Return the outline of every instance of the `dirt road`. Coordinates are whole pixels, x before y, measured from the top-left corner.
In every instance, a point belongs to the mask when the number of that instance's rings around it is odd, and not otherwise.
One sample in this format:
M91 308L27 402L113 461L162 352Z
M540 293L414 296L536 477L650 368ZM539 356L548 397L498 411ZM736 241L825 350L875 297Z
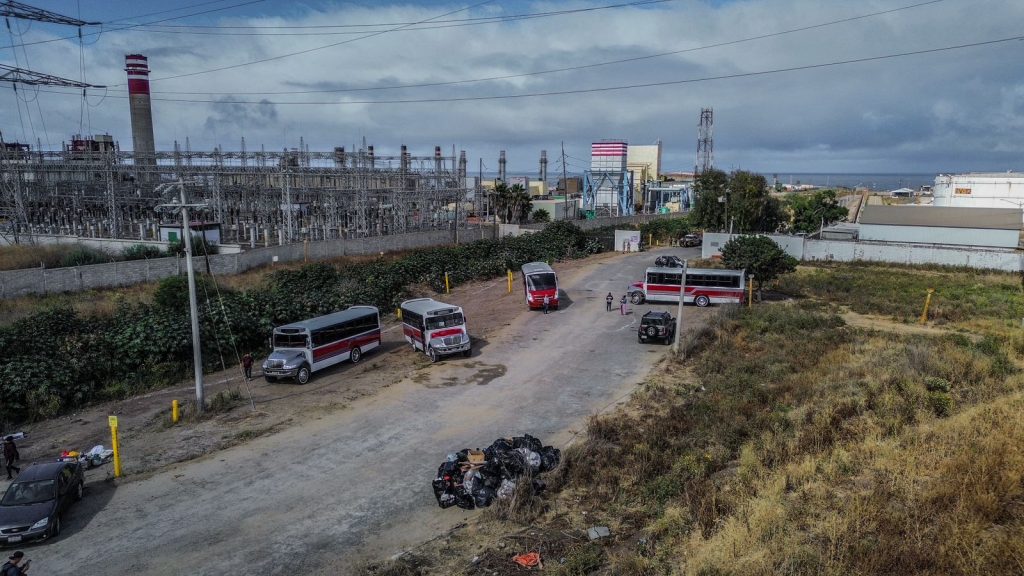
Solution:
M315 411L281 431L208 456L171 466L136 480L118 484L92 483L86 500L66 518L64 534L56 541L27 550L37 570L49 574L345 574L360 560L390 556L447 528L472 512L437 509L428 483L447 451L486 445L495 438L529 432L549 443L564 444L589 415L606 407L638 384L666 346L637 344L635 330L642 312L653 306L638 306L630 316L605 311L604 296L610 291L619 297L628 283L639 278L658 252L610 258L559 276L565 294L562 309L548 315L523 309L508 320L508 325L477 341L472 359L456 357L415 370L396 384L354 401L342 411ZM384 358L389 362L413 362L412 351L395 349ZM687 307L686 322L699 321L705 310ZM697 248L679 252L695 259Z

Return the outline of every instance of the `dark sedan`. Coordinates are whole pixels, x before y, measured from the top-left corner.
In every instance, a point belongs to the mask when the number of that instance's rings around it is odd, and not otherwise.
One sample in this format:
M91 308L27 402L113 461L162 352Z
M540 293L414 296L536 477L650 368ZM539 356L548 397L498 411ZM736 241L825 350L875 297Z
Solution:
M57 537L61 529L61 516L74 502L80 500L84 493L84 481L82 467L78 462L54 462L35 464L23 470L9 486L0 501L0 544L16 544L32 540Z

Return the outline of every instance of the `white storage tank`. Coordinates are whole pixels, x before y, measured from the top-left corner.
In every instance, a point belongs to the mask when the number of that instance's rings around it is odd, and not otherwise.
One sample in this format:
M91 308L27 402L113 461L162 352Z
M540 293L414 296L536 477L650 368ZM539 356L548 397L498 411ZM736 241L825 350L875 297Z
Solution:
M1009 208L1024 207L1024 173L1016 172L1005 172L1001 173L972 173L953 175L940 175L936 177L933 192L935 206L944 207Z

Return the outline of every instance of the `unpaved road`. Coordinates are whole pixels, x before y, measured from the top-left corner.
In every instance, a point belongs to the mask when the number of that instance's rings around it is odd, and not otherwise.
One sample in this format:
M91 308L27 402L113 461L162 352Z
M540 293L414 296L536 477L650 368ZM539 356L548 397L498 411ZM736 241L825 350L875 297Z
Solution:
M361 560L386 557L445 530L473 512L437 509L429 483L446 452L489 444L495 437L532 433L548 443L563 445L589 416L624 396L667 348L659 345L639 345L635 333L641 313L652 306L637 306L631 316L605 311L604 297L609 290L619 297L630 280L636 280L658 252L607 259L559 277L566 297L563 309L548 315L524 310L478 345L472 359L455 357L414 372L411 376L337 412L312 412L308 419L275 434L119 484L92 482L86 499L67 516L63 535L57 541L26 549L40 574L212 574L346 574ZM686 322L699 321L706 311L687 306ZM412 361L411 351L389 353L388 361ZM697 249L676 252L697 258Z

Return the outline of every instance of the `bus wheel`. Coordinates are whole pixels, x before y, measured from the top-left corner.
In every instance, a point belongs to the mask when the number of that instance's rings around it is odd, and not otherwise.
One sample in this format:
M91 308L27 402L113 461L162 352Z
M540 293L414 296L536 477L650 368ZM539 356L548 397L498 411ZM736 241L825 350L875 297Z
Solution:
M699 307L707 307L710 303L710 299L706 296L702 295L695 298L694 303Z
M472 353L472 349L468 349L463 352L464 357L471 357Z
M436 363L438 361L439 357L438 353L436 351L433 347L429 347L428 349L428 353L430 360L432 363Z
M630 298L631 302L635 305L641 305L644 301L644 297L643 293L639 292L634 292Z
M350 351L350 359L352 363L358 363L361 358L361 352L360 348L356 347Z
M303 385L309 382L310 376L310 371L308 366L304 365L299 369L296 375L296 380L298 384Z

